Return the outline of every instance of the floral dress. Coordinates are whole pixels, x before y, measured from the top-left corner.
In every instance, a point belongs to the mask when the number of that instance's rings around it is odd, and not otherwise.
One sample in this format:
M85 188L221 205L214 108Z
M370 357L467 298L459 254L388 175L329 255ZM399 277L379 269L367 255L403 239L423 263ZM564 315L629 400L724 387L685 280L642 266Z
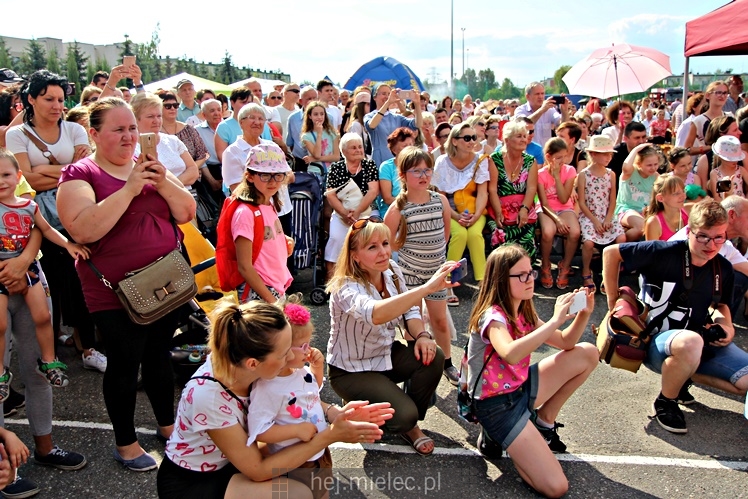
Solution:
M585 201L589 210L601 221L605 220L611 201L611 177L612 171L606 168L605 175L598 177L592 174L590 170L591 167L587 167L581 173L585 173ZM580 211L579 220L581 231L581 238L582 242L590 240L597 244L605 245L614 242L617 237L624 234L623 228L619 222L617 217L613 217L611 228L600 234L595 231L593 222L582 213Z
M518 178L514 181L510 180L506 173L501 152L495 152L491 157L498 171L498 192L501 202L503 215L505 220L516 217L507 214L518 212L525 194L530 170L534 163L534 157L523 152L523 160ZM492 246L496 247L504 243L514 242L522 246L533 261L536 253L535 231L537 224L537 215L533 207L528 217L528 223L521 227L517 224L512 225L504 223L503 229L497 231L496 221L489 221L489 227L496 233L492 239Z

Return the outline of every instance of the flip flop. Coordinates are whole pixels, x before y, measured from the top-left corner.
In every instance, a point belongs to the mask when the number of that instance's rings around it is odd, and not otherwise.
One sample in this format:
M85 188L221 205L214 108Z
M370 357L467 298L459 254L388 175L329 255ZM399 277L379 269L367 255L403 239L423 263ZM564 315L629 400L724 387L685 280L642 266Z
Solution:
M458 298L456 295L452 295L447 297L447 305L450 307L458 307L460 304L459 296Z
M434 449L433 447L431 451L427 452L420 450L421 446L430 442L433 443L433 439L425 435L416 439L415 441L410 438L407 434L401 432L400 437L404 440L419 454L425 456L431 455Z

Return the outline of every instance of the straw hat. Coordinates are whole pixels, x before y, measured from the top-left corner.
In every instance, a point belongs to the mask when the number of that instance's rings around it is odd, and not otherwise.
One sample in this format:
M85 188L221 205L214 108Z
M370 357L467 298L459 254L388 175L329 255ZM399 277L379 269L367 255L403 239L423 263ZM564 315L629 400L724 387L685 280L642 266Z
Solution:
M589 144L585 150L589 152L608 153L615 153L614 144L613 140L606 136L602 135L594 135L590 137Z

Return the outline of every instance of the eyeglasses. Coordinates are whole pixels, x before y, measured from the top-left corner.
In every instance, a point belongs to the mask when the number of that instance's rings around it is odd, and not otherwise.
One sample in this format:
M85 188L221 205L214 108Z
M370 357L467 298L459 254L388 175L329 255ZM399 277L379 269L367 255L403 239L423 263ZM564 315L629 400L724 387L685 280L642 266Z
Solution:
M250 171L251 174L257 175L262 182L266 183L272 180L276 182L281 182L286 179L287 173L259 173Z
M287 89L287 91L292 92L298 94L300 93L300 89L295 89L296 88L292 89Z
M280 100L283 98L280 96L271 96L267 98L270 100Z
M304 343L300 346L292 346L291 348L295 350L298 350L306 354L312 349L307 341L306 343Z
M433 174L433 169L429 168L425 168L427 169L418 170L414 169L409 170L408 169L406 173L410 173L411 174L417 178L421 178L425 176L430 178Z
M537 279L538 273L536 270L532 270L534 271L521 273L522 274L509 275L510 278L518 278L519 282L522 283L527 283L530 279L534 280Z
M449 134L443 134L436 137L441 140L446 140L449 136Z
M728 92L724 91L713 91L710 93L712 93L717 96L724 96L728 95Z
M178 109L179 104L175 103L163 103L163 108L166 109L174 110Z
M16 111L20 113L24 108L24 106L22 102L18 102L14 104L13 107L15 110Z
M491 125L493 126L489 126L488 125L487 130L497 130L500 128L497 126Z
M535 131L534 129L529 129L531 130L527 130L528 135L532 135L536 132Z
M710 237L704 234L695 234L695 237L698 242L705 245L712 241L717 245L720 245L725 243L727 239L725 235L721 235L713 237Z
M380 217L376 216L371 216L369 217L361 218L354 222L351 227L352 231L357 231L362 229L366 227L369 222L376 223L381 223L384 221Z
M464 136L458 136L454 138L460 140L461 139L468 143L472 141L477 141L477 135L466 135Z

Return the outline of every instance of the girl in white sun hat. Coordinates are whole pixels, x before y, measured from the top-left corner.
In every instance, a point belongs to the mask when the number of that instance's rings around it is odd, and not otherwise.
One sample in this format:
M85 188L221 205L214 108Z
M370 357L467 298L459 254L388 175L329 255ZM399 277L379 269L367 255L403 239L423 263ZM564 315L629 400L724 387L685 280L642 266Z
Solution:
M723 199L731 195L738 195L742 197L746 197L743 180L748 174L740 162L745 158L745 152L741 150L741 145L739 139L733 136L726 135L719 138L716 143L711 146L714 153L712 168L709 181L709 190L713 197L717 199ZM723 181L730 180L728 185Z

